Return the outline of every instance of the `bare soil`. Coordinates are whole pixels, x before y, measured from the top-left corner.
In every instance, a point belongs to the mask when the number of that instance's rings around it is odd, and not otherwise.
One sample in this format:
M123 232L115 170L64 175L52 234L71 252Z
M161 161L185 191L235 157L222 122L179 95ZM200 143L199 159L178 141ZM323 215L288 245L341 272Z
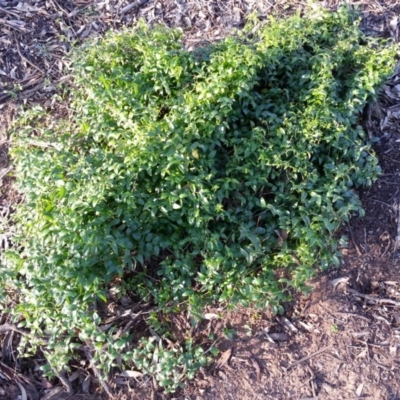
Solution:
M171 322L177 340L188 332L207 348L215 344L220 350L220 355L213 364L203 369L181 390L173 395L165 395L148 376L124 381L110 378L110 389L117 399L303 399L343 399L400 400L400 183L400 68L383 87L377 103L366 110L364 122L380 161L382 174L374 186L359 192L367 215L363 218L355 217L337 234L345 234L349 240L349 247L341 249L344 255L341 267L320 273L310 284L313 289L309 295L298 295L292 302L285 304L285 315L276 316L249 308L232 310L208 308L204 322L192 330L186 315L175 315ZM64 58L73 42L79 43L95 35L101 35L111 28L117 29L134 24L142 17L150 24L159 23L184 28L187 47L192 48L203 42L221 39L233 28L242 26L246 15L254 9L262 15L286 15L304 7L300 1L200 0L190 2L174 0L141 0L130 3L125 0L27 1L0 1L0 252L12 244L12 225L9 218L20 199L13 185L11 164L7 150L12 144L6 132L22 105L28 107L39 103L58 113L62 112L54 101L59 85L68 83L68 61ZM20 360L15 350L20 333L7 329L7 315L0 315L0 400L22 398L23 388L30 399L104 399L109 398L85 359L76 368L77 374L66 377L75 394L67 394L61 381L43 379L37 368L42 359ZM351 1L363 11L363 29L375 35L399 40L400 26L398 1ZM129 323L121 317L125 309L138 308L134 298L111 302L103 311L104 322ZM333 10L341 2L327 1L325 5ZM215 343L209 341L210 333L214 334Z

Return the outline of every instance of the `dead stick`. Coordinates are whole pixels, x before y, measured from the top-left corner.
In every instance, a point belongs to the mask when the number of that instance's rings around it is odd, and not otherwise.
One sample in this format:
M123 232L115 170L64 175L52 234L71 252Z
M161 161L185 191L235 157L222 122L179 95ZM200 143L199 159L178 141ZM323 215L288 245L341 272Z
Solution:
M396 300L386 299L376 298L376 297L369 295L362 294L357 291L353 289L348 288L347 290L351 293L359 297L376 302L377 303L394 305L395 306L400 306L400 302L394 301Z
M287 369L287 371L295 366L320 354L332 348L331 346L327 346L327 347L321 349L314 353L307 356L306 356L290 365L289 366Z

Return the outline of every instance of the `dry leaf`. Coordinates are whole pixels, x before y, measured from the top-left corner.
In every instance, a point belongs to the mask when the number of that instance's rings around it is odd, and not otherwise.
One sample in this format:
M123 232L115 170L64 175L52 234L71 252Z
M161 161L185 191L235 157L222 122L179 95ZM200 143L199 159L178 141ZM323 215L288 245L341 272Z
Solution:
M216 368L222 368L229 360L232 354L232 348L229 349L222 353L220 357L216 363L215 369Z

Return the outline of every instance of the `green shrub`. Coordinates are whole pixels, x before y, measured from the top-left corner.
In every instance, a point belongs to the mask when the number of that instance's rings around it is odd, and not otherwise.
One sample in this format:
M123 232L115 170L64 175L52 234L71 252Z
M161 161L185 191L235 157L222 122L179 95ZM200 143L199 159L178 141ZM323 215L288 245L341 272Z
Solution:
M108 283L130 270L130 291L164 310L181 305L197 316L206 302L251 303L278 311L280 302L288 298L288 289L302 289L317 268L340 264L334 232L354 211L363 214L354 188L372 183L380 170L358 122L365 104L375 98L377 89L394 66L395 48L362 35L358 27L358 19L344 7L336 13L313 9L313 16L296 16L280 21L272 20L260 28L250 23L241 34L189 53L182 45L181 32L160 27L150 30L141 24L136 30L109 34L75 52L72 118L46 125L41 122L45 113L38 111L21 118L13 150L17 182L25 198L16 215L18 234L15 248L4 257L1 278L5 286L17 292L20 303L11 313L35 334L49 338L44 350L53 368L60 369L73 355L77 337L96 343L95 363L106 373L119 353L127 364L133 360L144 372L154 373L170 390L177 386L187 368L183 359L202 358L197 367L206 361L201 348L182 347L179 357L161 371L155 371L154 363L142 361L144 348L150 356L163 347L146 340L134 351L128 335L117 341L97 328L100 318L93 309L94 302L106 300ZM163 351L167 361L173 352Z

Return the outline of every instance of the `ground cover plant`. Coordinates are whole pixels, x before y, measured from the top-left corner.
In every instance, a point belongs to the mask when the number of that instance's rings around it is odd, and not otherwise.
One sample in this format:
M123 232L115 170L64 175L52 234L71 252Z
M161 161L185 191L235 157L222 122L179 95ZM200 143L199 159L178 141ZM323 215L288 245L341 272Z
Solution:
M362 213L354 188L372 183L380 170L358 123L362 109L392 69L395 48L364 36L359 30L356 16L343 7L337 14L315 9L310 15L260 25L255 19L243 32L221 42L190 52L182 48L182 32L157 28L151 30L141 24L136 30L109 34L104 38L76 51L70 118L46 126L45 110L34 110L22 116L15 131L13 152L17 182L26 200L15 216L18 232L14 249L3 257L1 275L4 303L10 295L18 298L18 306L10 311L21 326L31 329L21 344L27 352L42 349L49 363L45 368L61 371L80 350L82 342L93 346L93 360L105 374L114 365L134 365L138 370L155 375L162 385L171 390L208 360L202 348L189 341L169 350L159 335L133 342L129 332L116 336L115 330L101 331L96 306L107 299L109 285L129 271L129 280L122 283L120 288L166 312L185 307L197 318L203 307L208 302L251 303L279 312L280 302L288 297L289 289L303 289L316 268L339 264L338 243L332 234L354 212ZM163 333L152 318L148 322Z

